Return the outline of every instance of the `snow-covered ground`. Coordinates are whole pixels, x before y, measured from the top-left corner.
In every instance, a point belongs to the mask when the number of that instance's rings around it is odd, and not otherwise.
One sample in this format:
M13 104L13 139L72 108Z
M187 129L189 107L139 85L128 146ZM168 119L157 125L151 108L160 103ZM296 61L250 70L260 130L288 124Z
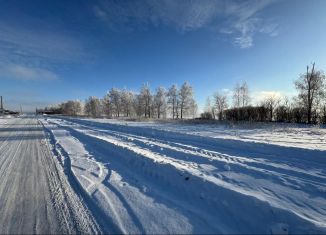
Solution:
M211 124L197 124L181 123L177 121L154 122L156 121L148 122L143 122L127 121L111 119L87 119L90 121L101 123L119 124L119 125L143 127L169 131L195 135L215 138L230 139L253 142L273 144L277 145L293 147L314 149L321 150L326 150L326 128L321 128L318 126L309 126L297 124L275 123L252 123L230 124L226 123L218 124L219 123Z
M14 118L5 117L7 118L0 118L0 215L0 234L69 234L84 233L88 234L99 233L101 230L88 210L89 205L84 202L85 198L76 193L78 187L69 180L56 159L54 158L42 126L34 117Z
M104 232L119 233L237 233L326 233L326 156L325 129L284 126L249 126L203 125L145 122L128 122L108 120L93 120L40 117L62 165L70 169L83 189L91 198L90 205L99 225Z

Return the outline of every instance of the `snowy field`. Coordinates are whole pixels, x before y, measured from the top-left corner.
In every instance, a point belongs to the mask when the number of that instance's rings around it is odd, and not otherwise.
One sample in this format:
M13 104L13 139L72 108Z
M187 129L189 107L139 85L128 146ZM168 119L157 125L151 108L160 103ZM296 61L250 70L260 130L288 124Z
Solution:
M326 233L326 130L321 128L304 128L296 126L276 125L244 126L208 125L144 122L126 122L122 121L39 117L44 126L54 152L63 168L70 170L87 195L87 204L103 232L120 233L212 233L307 234Z

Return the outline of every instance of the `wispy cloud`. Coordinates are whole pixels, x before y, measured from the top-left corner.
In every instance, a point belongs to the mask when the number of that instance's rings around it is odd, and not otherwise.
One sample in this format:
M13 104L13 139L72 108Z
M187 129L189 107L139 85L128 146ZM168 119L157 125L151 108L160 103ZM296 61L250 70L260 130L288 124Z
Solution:
M219 10L219 6L218 2L209 0L191 1L179 0L181 1L167 0L157 1L145 0L143 1L103 1L94 7L95 14L102 20L106 21L109 26L116 29L123 25L124 30L125 29L131 30L135 28L145 28L151 25L157 26L162 24L174 27L179 31L184 32L198 29L204 26L208 23L212 21Z
M236 35L234 39L234 43L242 48L248 48L253 46L253 39L255 34L259 32L266 34L270 36L276 36L278 33L278 24L269 19L264 18L260 13L266 8L278 0L267 0L263 1L259 0L250 0L239 2L229 1L225 6L225 14L228 20L226 26L220 31L221 33L228 32L228 34Z
M18 58L23 59L25 58L29 60L32 58L45 59L55 61L62 61L73 60L80 57L83 53L82 48L78 41L71 37L62 33L48 29L27 28L11 23L0 22L0 49L1 51L0 56L9 58L14 59Z
M0 78L34 81L49 81L59 79L59 76L54 72L57 65L63 63L78 61L78 59L82 57L83 51L77 40L63 33L43 28L29 28L23 27L14 23L8 23L0 22Z
M181 0L177 1L173 0L163 0L159 1L146 0L142 1L102 1L94 7L94 11L97 17L106 22L112 29L122 29L126 30L145 29L149 26L156 26L161 25L170 26L183 33L204 28L211 28L220 33L230 35L234 44L242 48L247 48L253 45L253 38L256 33L263 33L272 36L277 36L277 24L266 19L259 15L261 11L276 1L274 0L267 0L263 1L259 0L235 1L231 0Z
M40 28L24 27L14 22L6 23L3 20L0 24L0 78L30 81L47 81L58 80L59 78L55 71L58 64L63 64L77 61L82 57L84 52L79 42L72 37L60 31L42 27Z
M3 78L20 80L31 81L47 81L56 80L60 78L54 73L50 71L45 69L28 67L20 65L14 64L3 64L5 65L0 65L0 78L3 77Z

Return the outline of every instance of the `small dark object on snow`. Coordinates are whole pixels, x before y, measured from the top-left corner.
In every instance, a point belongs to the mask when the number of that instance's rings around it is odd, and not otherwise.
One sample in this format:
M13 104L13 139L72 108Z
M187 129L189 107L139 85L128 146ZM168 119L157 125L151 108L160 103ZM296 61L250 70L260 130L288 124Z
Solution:
M191 178L188 176L184 178L186 179L184 180L188 180L187 181Z

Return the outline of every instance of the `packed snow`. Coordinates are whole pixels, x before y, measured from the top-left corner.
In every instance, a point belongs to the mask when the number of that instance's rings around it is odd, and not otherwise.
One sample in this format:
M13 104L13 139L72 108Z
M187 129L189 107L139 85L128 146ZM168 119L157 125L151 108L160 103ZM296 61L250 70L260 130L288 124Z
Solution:
M84 202L85 198L76 193L78 189L62 170L55 158L51 150L42 126L35 118L26 117L18 118L2 117L0 120L0 175L1 179L0 184L0 234L52 234L99 233L101 230L91 213L88 209L88 205Z
M271 125L253 126L205 125L147 122L131 122L101 119L83 119L56 117L43 117L39 119L43 124L59 160L65 168L69 168L81 187L90 197L88 204L103 232L114 233L254 233L266 234L326 233L326 178L325 129L316 127L284 126Z

